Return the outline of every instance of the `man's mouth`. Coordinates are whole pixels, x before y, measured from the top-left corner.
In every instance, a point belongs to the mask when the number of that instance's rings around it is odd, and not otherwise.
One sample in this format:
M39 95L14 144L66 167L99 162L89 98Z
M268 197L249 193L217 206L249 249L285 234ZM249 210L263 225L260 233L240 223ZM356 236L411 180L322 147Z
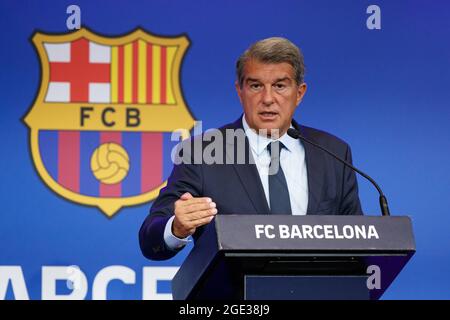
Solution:
M264 119L272 119L276 116L277 116L278 113L274 112L270 112L269 111L265 112L260 112L259 115Z

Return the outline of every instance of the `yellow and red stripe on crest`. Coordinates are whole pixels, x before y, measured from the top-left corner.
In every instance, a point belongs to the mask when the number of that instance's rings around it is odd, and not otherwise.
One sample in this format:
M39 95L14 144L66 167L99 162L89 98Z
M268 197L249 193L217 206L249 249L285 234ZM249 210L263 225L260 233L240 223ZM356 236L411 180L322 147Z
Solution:
M172 81L172 71L173 63L177 47L175 46L164 46L148 43L142 40L137 40L131 43L123 45L111 47L111 103L118 103L162 104L176 104L173 92Z

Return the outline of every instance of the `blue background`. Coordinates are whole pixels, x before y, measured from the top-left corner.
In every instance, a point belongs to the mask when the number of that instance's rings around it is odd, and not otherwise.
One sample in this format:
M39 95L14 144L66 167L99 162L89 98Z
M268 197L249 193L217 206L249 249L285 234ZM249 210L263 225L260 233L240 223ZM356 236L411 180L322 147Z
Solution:
M29 39L34 31L66 33L66 7L75 3L81 7L82 24L96 32L110 36L125 34L139 26L153 33L170 36L186 33L192 42L181 68L181 80L185 99L195 118L203 121L203 129L217 127L236 119L241 114L241 107L234 90L234 68L237 57L254 41L271 36L286 36L302 48L307 68L306 81L309 87L303 102L298 109L296 117L301 123L331 132L347 141L351 145L356 165L373 176L381 185L390 202L391 213L398 215L410 215L413 220L418 252L385 294L384 299L450 299L450 293L450 60L450 4L446 1L270 1L264 0L232 1L182 0L119 1L0 1L0 30L1 36L0 65L1 202L0 221L0 265L21 265L30 297L39 300L41 293L41 265L78 265L88 277L90 299L93 276L103 267L116 264L128 266L137 272L136 285L110 284L108 298L141 299L142 266L179 266L187 253L186 249L172 260L161 262L146 261L139 251L137 237L138 230L150 207L150 203L122 210L110 220L95 208L80 206L55 195L40 179L32 163L28 142L29 131L21 119L32 104L39 87L40 69L38 57ZM379 213L377 192L367 182L359 180L361 198L365 212L375 214ZM375 3L381 7L381 30L368 30L366 26L366 7ZM161 290L166 292L167 286L162 284Z

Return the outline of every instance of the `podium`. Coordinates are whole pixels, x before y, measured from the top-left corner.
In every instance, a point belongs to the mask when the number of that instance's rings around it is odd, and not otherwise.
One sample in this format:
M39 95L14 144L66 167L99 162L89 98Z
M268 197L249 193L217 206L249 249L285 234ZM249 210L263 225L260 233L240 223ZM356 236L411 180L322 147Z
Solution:
M415 252L415 244L410 217L403 216L334 216L312 215L301 216L283 215L217 215L205 229L203 235L199 238L172 281L173 298L177 300L200 300L223 299L252 300L291 300L312 299L316 300L363 299L379 299Z

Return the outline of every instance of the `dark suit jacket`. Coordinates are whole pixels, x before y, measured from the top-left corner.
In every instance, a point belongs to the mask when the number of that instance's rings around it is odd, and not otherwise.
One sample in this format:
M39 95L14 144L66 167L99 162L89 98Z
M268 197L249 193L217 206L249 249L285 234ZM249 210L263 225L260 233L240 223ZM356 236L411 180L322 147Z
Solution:
M139 233L140 246L143 254L149 259L158 260L170 259L179 251L170 250L165 244L163 235L166 223L173 214L174 203L184 192L189 192L195 197L210 197L217 204L218 214L270 214L270 212L256 165L248 162L251 153L247 139L245 137L246 164L236 164L237 152L234 152L234 164L179 164L174 166L166 187L162 189L158 197L152 205L149 216L144 221ZM308 200L307 214L334 215L351 215L362 214L358 191L357 182L354 171L345 166L321 150L304 142L305 155L309 193ZM328 149L347 161L352 162L350 147L345 142L334 136L322 131L300 125L293 120L293 126L309 139ZM185 141L184 145L199 143L203 150L211 142L205 142L204 135ZM235 122L218 129L225 136L225 129L242 129L242 117ZM230 153L226 149L225 145L231 141L225 141L223 152L224 162ZM193 236L194 240L198 238L205 227L198 228ZM237 151L235 142L233 150ZM192 154L187 157L193 159Z

